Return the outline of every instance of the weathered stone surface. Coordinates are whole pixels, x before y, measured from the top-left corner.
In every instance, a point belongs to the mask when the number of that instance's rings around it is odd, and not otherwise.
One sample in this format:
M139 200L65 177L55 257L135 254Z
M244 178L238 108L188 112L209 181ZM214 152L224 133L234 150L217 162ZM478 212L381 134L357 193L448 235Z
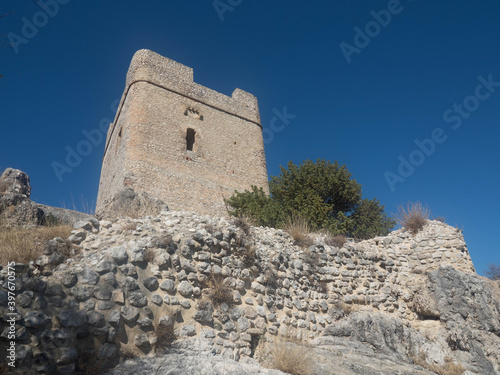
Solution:
M129 297L128 301L130 305L137 307L142 307L146 306L148 302L146 297L143 293L139 292L132 292Z
M166 280L160 284L160 289L165 291L169 293L175 293L175 289L176 290L174 281L170 279L168 279Z
M137 308L132 307L128 306L123 306L121 309L121 315L125 323L134 324L137 320L139 318L140 312Z
M78 328L86 324L88 319L85 311L70 311L66 310L59 313L57 317L62 327L71 328Z
M115 310L111 312L108 317L108 321L112 326L116 327L120 325L121 323L121 315L120 311L116 310Z
M194 325L190 324L185 324L185 325L181 327L180 333L180 337L188 337L195 336L196 334L196 330Z
M91 268L85 265L82 271L78 273L78 280L79 282L84 284L95 285L99 282L99 278L100 278L99 274Z
M95 269L97 273L99 273L101 275L105 274L109 272L113 272L116 270L116 266L112 261L107 259L103 259L102 261L98 263Z
M34 328L38 328L44 326L48 321L49 323L50 319L47 315L42 312L30 311L28 311L25 316L24 319L24 323L26 327Z
M158 289L159 285L158 278L154 276L152 276L144 279L143 284L149 291L155 291Z
M185 297L189 297L191 296L193 292L193 288L191 284L187 281L183 280L178 286L178 291L181 295Z
M116 246L118 247L114 247L109 250L111 256L115 262L116 264L120 265L125 264L128 260L128 254L125 246Z

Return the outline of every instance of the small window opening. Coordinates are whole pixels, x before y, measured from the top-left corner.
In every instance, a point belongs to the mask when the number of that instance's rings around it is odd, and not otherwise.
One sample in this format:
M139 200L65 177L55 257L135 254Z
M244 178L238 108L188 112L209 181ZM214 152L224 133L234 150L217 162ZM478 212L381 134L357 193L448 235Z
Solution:
M116 144L115 153L116 154L120 146L122 138L122 129L121 127L117 138Z
M187 150L192 152L195 144L195 135L196 133L194 129L189 128L187 129L186 140Z

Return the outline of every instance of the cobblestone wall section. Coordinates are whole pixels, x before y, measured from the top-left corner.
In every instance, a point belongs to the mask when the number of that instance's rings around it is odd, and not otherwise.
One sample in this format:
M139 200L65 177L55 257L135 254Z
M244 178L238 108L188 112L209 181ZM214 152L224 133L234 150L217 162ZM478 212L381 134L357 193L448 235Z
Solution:
M424 285L427 272L448 263L457 269L472 273L474 269L460 231L439 222L429 222L424 231L415 237L401 230L393 232L388 236L358 243L348 242L341 248L329 246L319 236L308 250L297 247L286 231L254 227L248 235L224 219L167 211L158 217L136 220L78 222L69 241L81 249L81 255L65 260L58 250L63 243L61 239L52 240L47 245L44 255L35 262L36 266L18 265L16 308L17 359L20 365L30 366L39 371L58 371L65 373L75 372L77 360L84 351L92 348L102 363L113 365L118 362L119 353L131 352L141 355L150 353L157 339L155 330L159 321L175 319L175 330L180 338L202 336L211 342L215 353L234 359L253 356L256 342L264 335L293 332L309 340L321 336L330 325L353 310L380 311L411 323L418 318L411 301ZM216 276L217 283L226 283L232 294L232 303L214 304L210 296L213 285L209 281ZM0 271L2 309L6 310L7 271ZM5 347L9 326L4 318L0 344Z

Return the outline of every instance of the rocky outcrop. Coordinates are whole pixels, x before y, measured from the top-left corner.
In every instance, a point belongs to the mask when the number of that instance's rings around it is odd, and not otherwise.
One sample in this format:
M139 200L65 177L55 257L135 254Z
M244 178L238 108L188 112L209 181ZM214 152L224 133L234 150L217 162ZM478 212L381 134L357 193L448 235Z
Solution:
M17 364L43 372L75 373L88 361L112 368L109 374L217 374L280 374L275 370L268 370L256 361L266 364L273 345L278 345L280 337L293 335L294 340L286 345L302 347L312 361L310 374L432 374L430 369L452 363L463 366L469 375L500 374L499 298L489 281L475 275L461 231L433 220L416 237L399 229L388 236L358 243L348 242L341 248L330 246L322 236L316 236L312 247L300 249L283 230L240 227L224 219L179 212L162 211L159 215L135 220L83 221L76 224L70 241L80 249L80 255L58 262L49 261L57 251L43 256L31 265L15 265L18 271L15 279L16 301L13 327L17 336ZM8 268L0 270L2 316L7 316ZM6 319L1 323L0 352L5 354L10 324ZM168 343L162 333L167 327L172 327L178 340L165 352Z
M26 173L16 169L7 168L0 177L0 226L5 227L31 227L39 225L59 224L72 225L78 221L88 219L92 216L86 214L71 210L43 205L34 202L30 200L31 189L29 176Z
M112 200L101 209L97 214L98 218L113 219L117 219L126 216L133 218L138 218L148 216L157 216L163 211L168 210L168 206L161 200L143 191L136 191L128 186L116 193Z

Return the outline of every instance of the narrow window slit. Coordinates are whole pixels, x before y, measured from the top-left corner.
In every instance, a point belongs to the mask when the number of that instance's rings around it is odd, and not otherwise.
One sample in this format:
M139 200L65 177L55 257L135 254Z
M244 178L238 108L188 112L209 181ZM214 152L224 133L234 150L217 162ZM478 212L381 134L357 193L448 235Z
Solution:
M196 133L194 129L189 128L187 129L186 140L187 150L192 152L195 144L195 137Z

